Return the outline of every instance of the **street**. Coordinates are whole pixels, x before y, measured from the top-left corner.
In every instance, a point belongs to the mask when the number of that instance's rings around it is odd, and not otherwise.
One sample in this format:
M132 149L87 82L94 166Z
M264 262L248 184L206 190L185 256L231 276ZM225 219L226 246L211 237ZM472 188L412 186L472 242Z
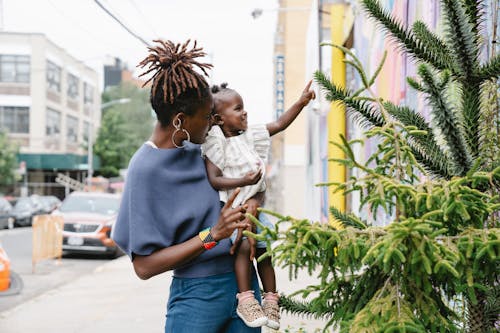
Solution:
M28 227L0 231L0 240L10 259L11 263L11 270L19 274L23 281L24 287L19 294L8 296L0 296L0 313L13 308L18 305L27 301L45 292L72 281L81 276L93 272L99 266L110 260L91 256L79 256L63 257L60 261L56 260L48 260L38 263L35 268L35 273L32 272L32 263L31 259L32 249L32 229Z

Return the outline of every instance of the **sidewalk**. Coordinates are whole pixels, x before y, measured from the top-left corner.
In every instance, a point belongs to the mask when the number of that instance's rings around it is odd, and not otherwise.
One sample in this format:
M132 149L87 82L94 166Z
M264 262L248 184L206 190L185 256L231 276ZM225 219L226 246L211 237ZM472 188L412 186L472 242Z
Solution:
M44 333L62 332L67 333L98 333L105 332L136 333L163 332L165 308L171 280L171 273L166 273L146 281L139 280L134 273L128 257L124 256L98 267L93 273L81 277L73 282L52 290L14 308L0 313L0 332L5 333L33 332ZM295 333L300 326L310 333L323 326L322 322L284 315L282 323L281 333L289 326L289 333ZM282 291L288 292L308 284L303 278L292 282L288 281L288 272L278 270L278 285Z

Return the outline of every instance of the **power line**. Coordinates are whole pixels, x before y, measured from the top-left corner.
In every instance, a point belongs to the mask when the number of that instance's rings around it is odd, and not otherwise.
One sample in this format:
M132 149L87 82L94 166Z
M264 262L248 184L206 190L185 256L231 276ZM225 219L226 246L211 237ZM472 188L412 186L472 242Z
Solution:
M113 45L115 49L123 49L123 46L116 44L115 45L112 41L111 44L109 41L105 43L100 40L97 35L96 35L85 27L81 22L73 17L74 16L69 15L54 4L52 0L47 0L52 7L59 13L59 15L69 22L70 22L73 27L76 22L76 26L77 26L88 35L87 37L91 38L93 41L98 43L102 45L103 46L109 47L109 44Z
M134 0L129 0L130 3L134 6L138 13L142 16L143 20L152 32L154 33L155 37L159 37L159 35L156 31L155 29L144 14L143 12Z
M102 9L111 17L124 28L127 32L140 41L145 45L149 47L150 46L152 46L142 38L129 29L125 24L120 21L117 17L101 4L99 0L94 0L97 5Z

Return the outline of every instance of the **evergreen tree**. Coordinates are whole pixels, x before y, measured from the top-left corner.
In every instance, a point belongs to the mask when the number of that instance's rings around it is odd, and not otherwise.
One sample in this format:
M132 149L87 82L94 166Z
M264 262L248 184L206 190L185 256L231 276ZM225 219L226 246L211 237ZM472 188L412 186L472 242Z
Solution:
M361 62L348 50L338 45L350 58L348 62L360 75L363 86L355 93L334 85L322 72L316 72L316 79L325 91L328 101L345 103L348 112L366 129L366 137L379 137L379 144L367 162L358 161L351 147L364 141L348 142L343 136L337 146L344 151L345 158L333 161L362 171L360 176L352 176L344 183L324 184L344 193L359 192L362 205L373 214L380 210L394 218L387 227L376 227L352 213L342 213L333 206L331 212L337 221L330 226L271 213L280 219L274 230L267 229L255 238L264 239L268 235L279 242L273 250L268 244L268 255L273 254L276 263L290 268L290 277L295 277L299 269L307 268L310 273L319 272L320 283L306 287L294 294L313 297L310 302L302 302L284 295L281 301L284 309L293 313L328 318L328 326L334 325L344 332L494 332L499 326L500 250L500 137L498 133L498 79L500 72L500 60L497 55L485 63L480 63L482 8L478 0L442 0L445 30L444 39L433 33L421 22L416 22L411 29L404 27L374 0L361 0L365 9L419 64L418 79L409 78L409 84L425 95L431 108L432 121L428 122L417 111L368 95L382 64L371 77L364 71ZM450 93L459 98L452 103Z
M0 186L12 185L16 180L15 170L17 167L17 148L11 141L10 143L6 133L0 130Z

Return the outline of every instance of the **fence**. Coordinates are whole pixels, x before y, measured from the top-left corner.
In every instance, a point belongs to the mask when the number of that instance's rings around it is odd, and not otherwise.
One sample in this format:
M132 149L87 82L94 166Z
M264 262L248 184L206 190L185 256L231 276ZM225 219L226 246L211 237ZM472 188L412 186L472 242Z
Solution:
M62 256L63 224L63 220L61 216L45 215L38 215L33 217L32 229L33 233L32 242L32 271L35 272L35 267L37 262L48 259L57 258L60 260Z

